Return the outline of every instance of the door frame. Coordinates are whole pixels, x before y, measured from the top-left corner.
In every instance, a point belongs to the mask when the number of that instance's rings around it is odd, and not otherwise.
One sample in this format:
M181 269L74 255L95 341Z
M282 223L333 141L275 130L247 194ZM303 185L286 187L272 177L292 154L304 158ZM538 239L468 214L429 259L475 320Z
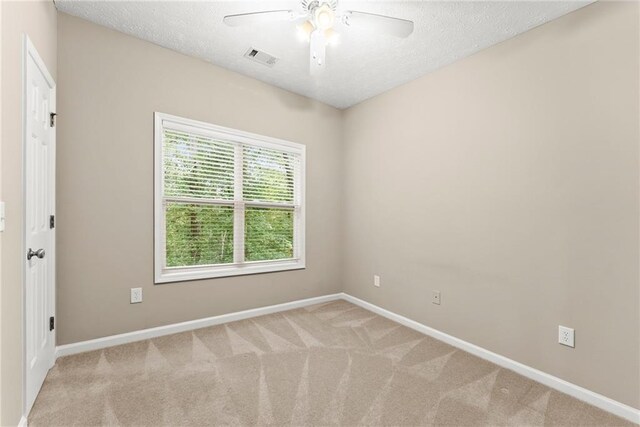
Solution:
M28 94L27 73L28 58L32 58L44 77L51 90L50 105L51 112L56 112L56 83L27 33L23 33L22 63L22 171L21 193L22 197L22 237L21 242L22 278L21 282L22 316L22 385L22 396L23 416L26 420L32 407L27 407L27 353L26 349L27 343L26 271L27 267L24 261L27 247L26 205L27 207L26 193L27 161L26 157L27 135L27 98ZM49 271L51 282L51 313L55 318L56 312L56 270L55 265L56 255L56 227L50 229L50 248L46 255L50 258ZM56 180L56 126L49 128L50 143L52 148L51 162L49 170L52 194L51 195L51 215L55 215L56 197ZM55 365L56 328L54 328L52 336L54 352L49 369Z

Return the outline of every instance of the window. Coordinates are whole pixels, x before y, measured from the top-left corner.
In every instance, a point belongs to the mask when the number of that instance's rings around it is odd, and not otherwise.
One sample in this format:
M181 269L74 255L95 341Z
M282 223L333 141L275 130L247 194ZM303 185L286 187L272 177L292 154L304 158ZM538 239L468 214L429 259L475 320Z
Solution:
M302 145L167 115L155 113L155 282L159 283L296 269L304 268L304 183L305 149Z

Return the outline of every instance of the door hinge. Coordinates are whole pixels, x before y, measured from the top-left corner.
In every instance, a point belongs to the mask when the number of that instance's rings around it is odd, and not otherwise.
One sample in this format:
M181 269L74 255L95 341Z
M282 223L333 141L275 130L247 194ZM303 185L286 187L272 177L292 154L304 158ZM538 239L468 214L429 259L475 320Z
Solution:
M49 223L50 229L56 228L55 227L55 217L54 215L50 215Z
M51 112L50 115L50 127L54 127L55 125L55 118L57 114L53 112Z
M53 316L49 318L49 327L50 331L54 330L55 328L55 320Z

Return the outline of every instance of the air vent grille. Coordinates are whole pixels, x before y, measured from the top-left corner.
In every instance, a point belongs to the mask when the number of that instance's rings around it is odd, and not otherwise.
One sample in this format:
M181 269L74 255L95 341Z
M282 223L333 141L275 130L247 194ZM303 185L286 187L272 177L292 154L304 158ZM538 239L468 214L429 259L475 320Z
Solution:
M244 57L252 60L272 68L276 64L279 59L272 55L254 48L249 48L244 55Z

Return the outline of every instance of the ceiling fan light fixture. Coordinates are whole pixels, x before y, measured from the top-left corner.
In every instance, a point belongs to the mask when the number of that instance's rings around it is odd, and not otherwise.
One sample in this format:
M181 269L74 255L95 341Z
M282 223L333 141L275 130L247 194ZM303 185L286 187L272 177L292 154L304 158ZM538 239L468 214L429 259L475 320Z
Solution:
M325 39L329 45L336 45L340 43L340 35L338 32L331 28L330 28L324 31Z
M302 23L296 26L299 39L302 41L307 42L310 40L311 33L313 32L315 28L313 24L310 20L307 20Z
M321 5L314 10L314 17L315 25L318 29L325 30L331 28L333 24L335 19L335 15L332 9L326 2Z

